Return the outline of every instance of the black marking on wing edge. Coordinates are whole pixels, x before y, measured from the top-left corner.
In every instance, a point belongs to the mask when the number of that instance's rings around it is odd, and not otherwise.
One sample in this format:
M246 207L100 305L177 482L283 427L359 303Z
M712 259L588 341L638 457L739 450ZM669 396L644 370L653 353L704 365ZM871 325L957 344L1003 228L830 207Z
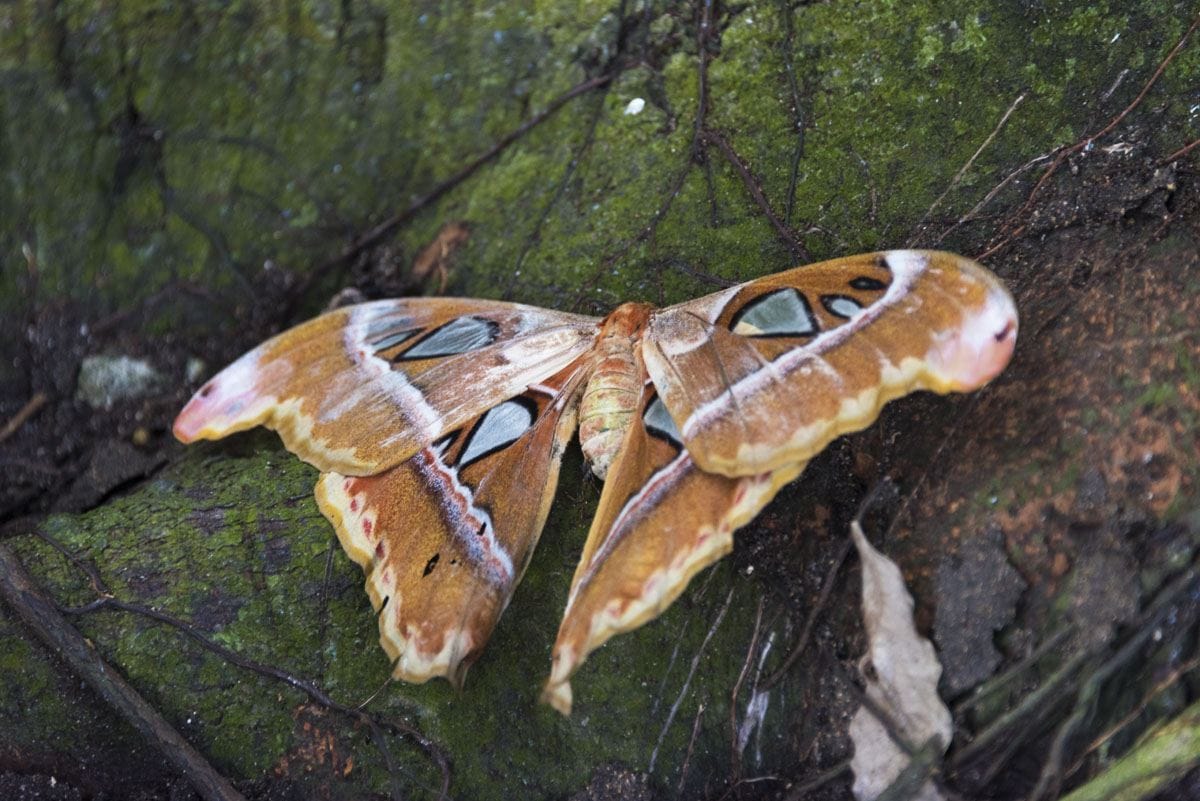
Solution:
M654 395L643 409L643 423L648 434L669 444L678 449L682 449L681 435L672 417L658 396Z
M376 354L400 344L421 333L423 329L418 328L388 334L379 338L369 342L371 347Z
M426 577L434 571L440 558L440 553L435 553L428 561L425 566L423 572L423 577Z
M849 284L853 289L864 291L881 291L887 289L887 284L877 279L867 276L860 276L851 280Z
M832 294L820 296L823 307L831 314L842 319L852 319L863 310L864 305L854 298L842 295Z
M432 443L431 447L435 453L440 456L449 452L463 433L463 429L458 429L447 434Z
M524 396L518 396L493 407L480 417L468 433L460 454L457 466L459 470L507 447L533 428L538 418L538 407L534 401ZM523 421L511 412L524 412L528 417ZM506 429L493 430L497 426L510 426ZM514 426L521 425L519 432Z
M480 349L494 342L499 336L501 326L497 322L478 317L464 316L450 321L426 333L413 345L395 358L395 361L404 361L445 357L469 352Z
M820 331L819 324L804 294L793 288L788 287L764 294L750 301L735 313L730 323L730 330L734 332L742 321L760 332L753 334L741 334L758 338L799 337L816 335Z

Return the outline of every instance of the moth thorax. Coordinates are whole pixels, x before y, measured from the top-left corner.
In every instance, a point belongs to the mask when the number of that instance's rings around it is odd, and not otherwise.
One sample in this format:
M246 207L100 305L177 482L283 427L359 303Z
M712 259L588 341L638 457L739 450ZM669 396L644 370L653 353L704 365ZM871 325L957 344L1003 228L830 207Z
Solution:
M644 381L637 348L652 307L645 304L628 303L616 308L603 323L596 347L594 367L581 401L579 423L581 448L595 475L603 480L636 411Z

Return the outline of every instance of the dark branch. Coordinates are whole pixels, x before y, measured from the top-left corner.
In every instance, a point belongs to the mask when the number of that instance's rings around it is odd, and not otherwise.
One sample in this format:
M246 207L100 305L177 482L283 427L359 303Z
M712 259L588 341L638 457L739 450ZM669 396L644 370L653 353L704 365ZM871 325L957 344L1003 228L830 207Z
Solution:
M73 672L81 678L175 767L183 774L202 797L214 801L242 801L244 797L220 774L111 666L105 661L79 632L62 617L54 603L46 597L15 553L4 544L0 544L0 595L50 649L63 658Z
M551 117L572 99L609 83L616 77L616 73L608 73L581 82L551 101L545 109L502 137L458 171L403 209L357 237L338 253L309 272L298 284L284 310L284 315L290 317L296 304L315 283L333 270L347 263L364 251L380 243L390 236L402 225L473 175L481 167L494 159L510 146Z

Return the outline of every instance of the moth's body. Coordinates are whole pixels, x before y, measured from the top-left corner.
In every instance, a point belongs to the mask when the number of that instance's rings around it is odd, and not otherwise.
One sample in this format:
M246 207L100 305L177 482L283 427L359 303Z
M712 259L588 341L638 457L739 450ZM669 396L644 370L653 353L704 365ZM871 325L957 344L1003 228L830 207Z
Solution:
M174 423L179 440L215 439L262 423L278 431L288 448L322 471L316 498L349 555L363 567L394 676L414 682L440 675L460 682L511 597L539 537L555 490L561 454L575 432L604 489L569 594L544 698L565 713L571 706L570 678L589 653L610 637L649 621L678 596L693 575L732 549L732 537L832 439L870 424L885 403L917 389L954 393L978 388L999 374L1013 353L1017 327L1016 309L1003 285L982 266L950 253L890 250L797 268L664 309L625 303L603 320L496 301L442 298L377 301L330 312L258 346L203 386Z
M641 338L654 307L643 303L625 303L613 311L601 324L593 351L594 359L592 371L580 402L579 423L580 446L595 475L603 481L636 411L643 384L640 350Z

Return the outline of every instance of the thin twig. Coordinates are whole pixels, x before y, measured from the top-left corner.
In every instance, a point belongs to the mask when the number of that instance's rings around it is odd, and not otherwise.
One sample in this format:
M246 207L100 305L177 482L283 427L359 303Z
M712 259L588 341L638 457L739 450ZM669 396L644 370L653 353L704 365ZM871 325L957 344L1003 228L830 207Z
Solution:
M1187 591L1194 590L1200 573L1193 567L1171 582L1154 600L1137 625L1135 634L1128 639L1115 654L1090 675L1078 692L1075 707L1068 719L1061 725L1055 736L1037 784L1028 797L1032 801L1046 797L1057 797L1062 778L1061 765L1068 741L1092 709L1104 682L1121 667L1135 657L1145 643L1159 631L1159 621L1173 606L1172 602ZM1172 622L1173 626L1188 627L1195 616L1194 613L1177 615Z
M1111 739L1145 712L1151 701L1167 689L1173 686L1185 675L1200 666L1200 656L1189 660L1173 670L1146 693L1136 706L1117 722L1090 743L1080 754L1073 765L1064 774L1069 777L1078 771L1086 757Z
M796 143L793 149L789 173L789 180L783 220L786 224L790 225L795 203L795 195L798 184L799 166L804 154L807 128L807 120L803 112L803 106L791 54L794 45L795 31L794 17L795 9L788 3L783 3L781 11L785 21L785 35L780 52L788 85L791 104L792 122L796 132Z
M368 718L368 726L372 741L383 758L390 781L393 801L402 801L405 797L404 788L400 785L398 777L399 770L392 755L385 735L381 727Z
M598 96L582 142L568 163L552 194L542 208L532 228L525 237L521 248L511 270L508 282L501 296L507 300L511 297L525 262L536 243L540 243L542 230L550 214L570 185L575 174L586 153L594 143L599 123L602 118L608 94L606 90Z
M1200 14L1196 15L1191 24L1144 85L1136 97L1101 129L1084 137L1071 146L1060 149L1055 159L1042 174L1022 206L1013 213L1002 230L1004 237L977 257L982 260L1004 248L1027 228L1027 222L1017 222L1026 220L1037 198L1048 181L1066 159L1091 147L1094 142L1112 131L1134 110L1139 106L1168 66L1182 50L1187 41L1200 24Z
M1010 105L993 130L980 146L955 175L945 189L930 206L915 227L915 233L909 240L908 247L914 247L919 239L923 228L930 216L946 197L961 181L967 172L982 153L992 142L1017 108L1026 99L1027 93L1022 92Z
M345 705L335 700L316 684L275 667L263 664L210 640L185 621L151 608L109 597L99 599L81 608L63 610L69 613L88 613L106 608L115 609L147 617L177 629L208 650L236 666L282 682L307 695L318 704L349 717L367 726L381 725L413 740L438 766L442 773L443 782L438 799L448 798L450 776L448 760L438 746L413 727L402 722L383 718L377 719L358 708Z
M667 684L687 634L692 617L687 617L679 628L672 651L660 680L649 715L651 717L656 715L665 693ZM705 598L715 575L714 571L709 571L695 594L697 601Z
M759 776L739 779L731 784L729 788L718 798L718 801L723 801L735 793L737 789L744 785L756 784L761 782L770 781L783 783L785 780L779 776L770 774Z
M1200 147L1200 139L1196 139L1168 156L1158 163L1158 167L1163 167L1184 157L1199 145Z
M977 218L982 210L1011 182L1038 164L1052 158L1058 151L1057 149L1048 153L1037 156L1011 172L985 195L974 207L961 217L949 228L941 233L934 242L936 247L947 237L961 226Z
M935 733L913 753L904 768L892 781L884 791L875 797L874 801L908 801L919 796L922 788L931 782L936 783L935 774L938 769L943 747L940 736Z
M853 540L845 539L833 563L827 572L816 602L810 610L799 638L780 666L765 679L760 685L762 689L769 690L779 683L805 651L815 627L816 620L827 604L841 568L845 563L853 547Z
M228 316L232 314L227 304L218 298L204 286L187 281L173 280L158 290L127 307L114 312L92 324L90 330L94 336L102 337L126 325L131 318L145 313L165 301L174 301L185 295L202 302L213 312Z
M991 679L972 694L955 705L954 710L956 714L960 714L973 707L982 701L990 698L1001 689L1065 640L1074 631L1073 627L1065 626L1043 641L1017 663Z
M703 134L709 106L709 92L708 73L709 55L708 48L713 0L702 0L702 9L696 35L696 45L698 54L697 75L697 108L693 125L692 139L685 162L673 179L665 196L644 226L632 237L628 239L601 260L596 271L579 285L579 290L572 308L579 311L590 298L590 294L602 278L637 245L649 240L655 233L661 221L671 209L693 168L704 160L704 139Z
M451 176L401 210L357 237L338 253L309 272L298 284L284 310L284 317L290 316L300 298L318 281L331 271L343 265L364 251L383 241L411 218L472 176L478 169L496 158L515 142L543 123L574 98L610 83L619 72L614 72L594 77L577 84L551 101L543 110L500 138L487 149Z
M684 761L682 765L680 778L677 789L677 796L682 796L683 790L689 771L691 758L693 754L695 743L699 733L703 714L706 707L702 702L698 707L695 717L689 742Z
M707 120L709 101L708 69L709 61L708 47L712 21L713 0L701 0L703 10L697 32L698 70L698 102L696 116L694 122L692 156L696 155L702 146L703 133Z
M739 281L723 278L695 268L678 258L669 258L664 260L662 264L701 281L723 289L738 285Z
M738 716L737 711L738 697L744 681L749 672L758 643L761 628L763 608L763 599L760 595L757 607L754 627L743 665L731 692L729 708L729 716L732 756L731 760L733 768L730 774L736 778L740 775L741 767L740 750L738 746Z
M850 769L852 762L848 759L838 763L807 781L792 788L791 792L785 797L785 801L800 801L804 796L835 779Z
M775 213L765 195L758 180L752 173L747 165L725 137L713 129L706 129L703 133L704 140L715 145L731 164L755 202L766 217L780 238L796 258L805 261L811 260L811 255L794 231Z
M102 597L111 597L112 595L95 565L86 561L69 550L56 538L48 534L40 528L35 528L30 532L58 552L88 578L89 586L96 595Z
M129 684L59 612L55 605L36 583L16 554L4 544L0 544L0 595L49 648L53 651L153 747L182 774L202 797L211 801L244 801L243 796Z
M708 645L722 621L730 606L735 587L731 587L725 601L693 657L686 679L670 709L659 735L652 753L647 770L652 773L655 765L659 750L683 700L686 696L702 656Z
M785 658L782 664L759 685L764 691L773 688L786 674L806 649L818 615L828 602L838 573L853 548L853 540L846 538L833 564L827 572L815 605L810 611L799 639ZM860 523L873 506L886 500L885 495L892 496L896 491L896 485L887 477L876 483L862 500L855 516L855 521ZM892 532L889 526L888 535Z
M1074 653L1046 682L977 736L974 740L952 756L950 763L956 769L968 763L996 740L1012 730L1019 721L1034 713L1047 711L1073 684L1073 677L1091 657L1090 651L1082 650ZM1030 726L1025 724L1024 729L1029 730Z
M890 539L895 532L896 528L907 512L910 504L918 495L923 488L935 466L943 463L942 454L963 426L969 415L979 401L980 395L972 395L962 402L962 408L951 425L945 431L941 436L940 441L932 457L926 461L926 465L919 478L904 496L884 535L886 539Z
M1155 336L1127 337L1113 341L1096 343L1090 346L1098 351L1107 352L1115 350L1149 346L1154 347L1175 344L1195 337L1200 333L1200 329L1193 328L1175 332L1171 334L1166 334Z
M10 437L48 402L48 396L42 392L36 392L8 421L0 430L0 444Z
M1022 211L1027 211L1031 206L1037 194L1053 172L1069 157L1090 147L1094 141L1110 133L1140 104L1171 62L1183 48L1188 39L1200 24L1200 15L1199 13L1174 47L1160 63L1155 71L1132 102L1120 112L1104 127L1095 133L1085 137L1074 145L1060 152L1054 163L1049 166L1033 189Z

